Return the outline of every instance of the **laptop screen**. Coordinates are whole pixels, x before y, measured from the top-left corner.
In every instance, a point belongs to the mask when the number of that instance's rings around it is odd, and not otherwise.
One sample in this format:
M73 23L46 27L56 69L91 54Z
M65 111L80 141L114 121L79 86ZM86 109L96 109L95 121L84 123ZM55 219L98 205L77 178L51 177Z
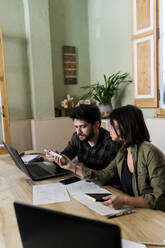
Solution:
M108 248L121 248L120 228L116 225L80 217L72 215L33 206L17 202L15 202L14 205L18 224L23 246L25 248L37 248L35 247L44 248L91 248L93 247L95 248L106 247L108 243Z
M25 166L23 161L18 153L16 149L10 146L3 141L3 143L5 147L14 161L17 167L23 171L23 172L29 176L29 173Z

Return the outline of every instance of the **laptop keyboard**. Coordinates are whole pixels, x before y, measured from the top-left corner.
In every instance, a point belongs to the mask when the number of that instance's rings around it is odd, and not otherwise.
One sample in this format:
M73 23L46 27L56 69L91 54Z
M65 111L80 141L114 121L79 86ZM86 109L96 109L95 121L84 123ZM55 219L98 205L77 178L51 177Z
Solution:
M48 171L37 165L30 165L32 166L28 165L29 168L31 173L32 173L32 175L40 177L45 176L51 175L52 174L48 172Z

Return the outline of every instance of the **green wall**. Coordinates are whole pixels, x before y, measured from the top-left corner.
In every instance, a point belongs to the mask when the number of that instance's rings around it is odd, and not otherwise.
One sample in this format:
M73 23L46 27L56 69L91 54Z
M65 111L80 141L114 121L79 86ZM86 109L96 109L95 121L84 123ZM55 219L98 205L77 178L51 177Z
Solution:
M89 51L89 47L88 24L88 0L49 0L50 16L51 37L52 51L53 72L54 88L54 95L55 105L58 106L60 105L60 101L66 98L66 94L69 93L76 100L80 97L83 91L82 88L80 91L80 86L85 84L85 85L90 83L90 74ZM74 85L64 85L63 65L62 48L63 45L75 46L77 51L77 63L78 83Z
M131 18L130 16L131 12L131 0L119 0L115 1L111 0L88 0L89 12L89 34L90 40L91 78L91 82L103 81L103 74L106 74L108 76L118 71L131 73L131 24L130 26ZM122 93L119 98L121 100L115 103L119 105L122 104L131 103L131 85L126 90L121 92Z
M109 75L114 72L118 71L131 73L131 0L37 0L0 0L0 24L2 28L3 36L5 66L10 121L30 119L46 119L54 117L54 110L55 106L59 106L61 99L62 101L68 92L77 100L84 92L79 86L97 82L96 80L102 81L104 74ZM74 85L64 85L63 72L62 49L62 45L67 45L76 46L77 52L78 84ZM132 103L131 89L131 85L121 92L119 99L121 99L113 104L118 105ZM154 109L144 109L145 117L154 117Z
M53 118L55 113L54 104L53 82L52 67L52 59L51 46L50 35L49 12L49 0L23 0L24 4L25 23L26 29L26 36L28 44L28 48L27 53L28 51L29 71L30 77L31 97L32 113L33 119L46 119Z
M49 16L48 0L35 0L37 1L29 0L0 0L0 24L2 28L4 49L4 54L6 77L8 100L10 121L30 119L42 119L54 117L54 102L53 85L51 52Z
M132 76L132 69L131 65L132 61L131 44L131 0L96 0L88 0L89 29L90 58L91 78L91 82L95 83L98 80L103 82L103 74L109 75L115 72L119 71L124 72L129 72ZM117 100L113 104L114 107L119 105L132 104L132 84L125 88L121 88L121 90ZM146 117L154 117L154 109L145 109L143 111Z
M0 25L2 29L3 37L3 41L5 66L7 89L8 98L9 112L10 120L19 120L28 119L32 118L31 109L30 91L29 78L29 71L27 53L27 44L25 31L25 27L23 6L23 2L19 0L13 0L15 1L7 0L0 0Z

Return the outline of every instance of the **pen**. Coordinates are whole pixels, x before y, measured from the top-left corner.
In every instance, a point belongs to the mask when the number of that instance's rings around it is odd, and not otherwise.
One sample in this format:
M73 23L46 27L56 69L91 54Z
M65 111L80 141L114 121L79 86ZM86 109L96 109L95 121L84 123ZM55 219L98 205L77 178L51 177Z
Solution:
M136 212L132 210L125 210L125 211L112 215L108 216L108 219L112 219L113 218L122 216L130 214Z
M148 245L148 246L152 246L165 247L165 244L161 243L157 243L147 242L141 242L141 244Z
M40 155L42 153L28 153L28 155Z

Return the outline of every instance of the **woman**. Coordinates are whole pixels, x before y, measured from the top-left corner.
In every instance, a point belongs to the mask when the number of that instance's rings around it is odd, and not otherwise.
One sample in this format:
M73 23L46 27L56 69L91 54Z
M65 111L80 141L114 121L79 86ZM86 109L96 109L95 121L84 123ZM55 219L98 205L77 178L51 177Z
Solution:
M83 176L85 180L89 180L101 185L113 184L118 179L120 179L122 185L123 191L127 193L127 195L123 194L113 194L104 198L103 204L114 209L122 208L124 205L128 205L138 207L157 209L165 211L165 156L159 149L150 143L150 136L143 117L142 111L138 108L132 105L129 105L120 107L113 110L110 115L110 134L113 140L121 143L121 147L116 157L105 169L98 171L83 167L79 167L70 160L64 155L66 162L65 166L61 164L60 159L54 156L54 159L61 167L71 171L79 176Z

